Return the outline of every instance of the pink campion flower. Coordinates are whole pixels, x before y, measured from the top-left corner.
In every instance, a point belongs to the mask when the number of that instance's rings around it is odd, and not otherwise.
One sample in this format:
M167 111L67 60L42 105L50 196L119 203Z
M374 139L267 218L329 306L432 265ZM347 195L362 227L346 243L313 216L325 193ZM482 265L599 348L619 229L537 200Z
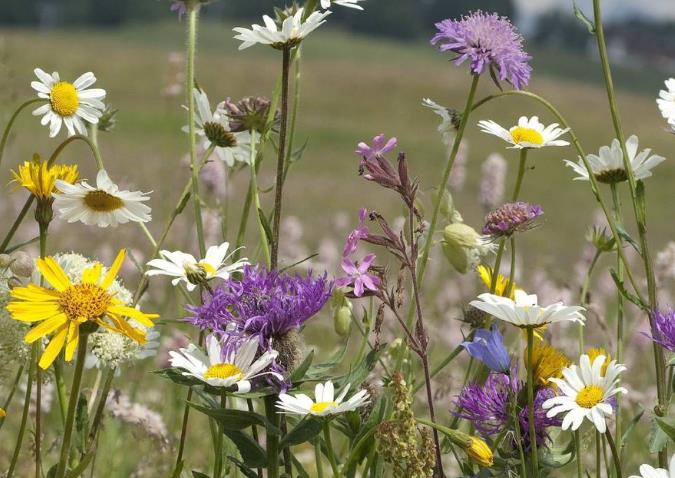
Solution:
M363 157L364 161L369 161L379 156L382 156L388 152L392 151L397 145L397 138L393 137L386 141L384 133L382 133L374 137L372 147L364 142L360 142L357 147L356 153Z
M368 212L364 207L359 210L359 226L348 234L344 247L342 257L347 257L356 251L358 246L358 242L368 236L369 230L365 223Z
M376 258L375 254L367 254L360 263L354 263L350 258L346 257L342 258L341 266L343 270L348 276L336 279L335 284L338 287L354 286L354 296L359 297L363 296L365 290L377 291L381 281L379 277L368 273L370 267Z

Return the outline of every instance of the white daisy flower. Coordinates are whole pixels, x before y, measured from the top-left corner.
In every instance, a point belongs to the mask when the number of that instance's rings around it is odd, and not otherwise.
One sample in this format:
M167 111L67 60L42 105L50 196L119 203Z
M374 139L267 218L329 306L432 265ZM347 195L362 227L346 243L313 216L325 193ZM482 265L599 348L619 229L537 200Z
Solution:
M321 8L326 9L330 8L331 3L338 5L345 7L354 9L363 10L363 6L357 5L361 2L366 0L334 0L331 2L331 0L321 0Z
M655 468L647 464L641 465L639 469L640 471L640 475L632 475L628 478L675 478L675 453L671 458L669 465L669 471L661 468Z
M84 122L97 124L105 107L102 101L106 95L106 91L98 88L87 89L96 82L96 77L90 72L83 74L72 83L61 80L57 71L49 74L37 67L34 72L39 80L31 82L31 87L36 90L39 98L47 99L48 103L39 107L31 113L35 116L42 116L41 125L49 124L50 132L50 137L54 137L61 131L61 127L64 123L68 131L68 137L79 133L86 136L87 132Z
M233 38L242 41L239 50L245 49L257 44L270 45L274 48L279 49L299 44L307 35L315 30L325 22L325 18L332 13L330 11L318 12L313 12L304 22L302 21L304 9L300 8L295 14L284 19L280 30L272 18L267 15L263 16L264 26L256 24L252 25L251 29L236 27L232 30L239 34Z
M666 90L660 90L659 97L656 101L662 115L669 125L671 130L675 130L675 78L671 78L665 81Z
M315 399L313 400L305 394L300 394L293 396L283 393L279 395L279 400L276 406L285 413L301 415L327 416L354 410L368 403L369 399L369 393L365 390L361 390L346 401L344 401L350 387L349 383L336 398L334 395L334 384L329 380L323 384L320 383L315 386Z
M477 300L472 301L470 305L499 319L519 327L538 327L551 323L567 321L576 322L583 324L586 319L582 313L585 309L579 306L565 306L561 301L547 306L539 306L537 295L528 295L525 291L516 289L514 294L515 300L509 298L487 293L479 295Z
M249 339L236 349L224 350L216 336L210 335L206 342L206 354L194 344L190 344L187 348L181 348L179 352L169 351L170 363L173 367L185 370L182 375L194 377L214 387L234 388L235 392L246 393L251 390L251 380L264 375L272 375L280 380L284 380L281 375L272 371L262 372L270 366L279 353L273 350L264 352L258 359L254 360L259 348L259 343L257 339Z
M424 98L422 102L423 106L429 108L442 118L442 122L438 127L438 131L441 135L445 145L450 146L454 142L455 136L455 128L452 115L449 109L439 104L428 98Z
M250 163L251 147L251 137L249 132L230 132L229 119L221 103L213 113L207 94L195 87L193 93L196 105L195 126L196 134L204 138L204 148L208 149L211 145L215 146L214 153L231 168L237 162ZM189 132L189 126L183 126L183 132Z
M611 147L605 146L601 147L598 155L590 154L586 156L595 177L599 182L608 183L615 183L628 180L624 166L623 155L619 140L613 139ZM637 136L631 135L626 142L626 148L633 173L636 180L643 180L652 176L651 170L666 159L661 156L651 154L651 149L646 149L638 153L638 145L639 141ZM573 169L578 176L573 179L578 180L589 181L589 173L580 157L577 164L565 159L565 164Z
M190 254L179 251L174 252L163 250L159 252L161 259L153 259L146 264L152 268L145 273L149 276L164 275L175 277L172 281L172 285L176 285L181 281L185 282L188 291L192 291L200 283L217 277L224 280L228 280L232 273L241 271L245 265L250 264L246 258L241 259L227 266L226 262L236 251L227 254L230 245L227 241L218 246L212 246L207 250L204 260L199 260Z
M626 370L626 367L613 361L607 364L605 355L598 355L591 364L589 356L585 354L580 357L580 364L578 368L575 364L562 370L563 379L552 378L548 379L557 385L561 395L546 400L542 405L543 409L549 410L546 415L550 418L565 413L562 425L563 430L571 429L576 430L580 427L585 418L592 422L597 430L601 433L606 433L606 417L613 415L613 408L610 399L618 393L627 393L626 389L618 386L620 373ZM606 371L602 372L606 365Z
M96 225L100 227L117 226L131 221L136 222L147 222L151 220L151 208L143 203L150 199L149 194L137 191L120 190L118 186L112 182L105 170L98 170L95 189L85 181L76 184L72 184L59 180L55 183L60 193L54 193L54 204L61 218L65 219L70 223L79 221L87 225Z
M546 127L540 122L537 116L529 118L523 116L519 118L518 125L514 126L507 130L495 122L490 120L479 121L478 125L482 132L494 135L513 145L509 149L541 148L549 146L568 146L569 142L556 139L570 130L568 129L561 129L556 122Z

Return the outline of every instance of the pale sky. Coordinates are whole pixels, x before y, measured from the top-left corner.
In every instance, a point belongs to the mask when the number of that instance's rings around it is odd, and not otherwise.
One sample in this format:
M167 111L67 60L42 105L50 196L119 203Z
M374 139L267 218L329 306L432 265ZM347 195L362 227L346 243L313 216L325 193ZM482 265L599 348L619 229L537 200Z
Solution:
M636 16L642 16L675 20L675 0L603 0L602 4L604 15L607 19L618 16L623 18L627 15ZM539 14L555 8L572 11L572 0L514 0L519 10L519 14L527 18L534 14ZM592 15L592 0L577 0L577 3L589 17Z

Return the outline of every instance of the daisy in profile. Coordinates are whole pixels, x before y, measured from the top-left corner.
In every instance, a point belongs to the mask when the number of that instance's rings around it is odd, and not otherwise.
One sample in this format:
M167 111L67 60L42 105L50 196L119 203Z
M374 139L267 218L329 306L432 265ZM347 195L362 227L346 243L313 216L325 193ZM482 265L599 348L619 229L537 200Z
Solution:
M206 92L194 87L193 92L196 106L195 127L196 134L204 138L204 148L215 147L214 151L218 158L231 167L237 162L249 163L251 151L251 137L249 132L230 132L229 118L223 106L219 106L213 113ZM184 126L183 131L188 132L190 127Z
M668 470L660 468L655 468L647 464L641 465L639 469L641 475L632 475L628 478L675 478L675 453L671 458Z
M116 296L113 285L124 260L126 251L121 250L110 268L101 279L103 265L97 263L83 272L81 282L73 283L53 256L37 259L37 266L44 279L52 288L50 289L33 284L23 287L16 287L9 293L12 299L6 307L14 320L36 324L25 336L25 343L33 343L49 335L52 337L39 362L40 368L47 369L65 347L65 361L71 361L77 348L80 335L80 327L86 324L93 324L127 337L141 344L146 341L145 330L133 327L127 319L132 319L148 329L154 326L152 319L158 318L157 314L146 314L135 308L123 305Z
M624 165L623 154L620 143L616 138L610 145L601 147L598 155L590 154L586 156L594 176L600 182L609 184L627 181L628 177ZM652 169L665 160L662 156L651 154L651 149L646 149L638 153L639 138L633 134L626 141L626 148L633 173L636 180L643 180L652 176ZM576 174L575 180L589 181L589 173L580 157L577 164L565 159L565 164L573 169Z
M287 413L305 416L306 415L323 416L334 415L354 410L368 403L369 399L369 393L365 390L359 391L346 401L344 400L350 388L350 384L346 385L340 394L336 398L334 395L334 386L331 380L324 383L318 383L315 387L315 399L313 400L305 394L300 394L293 396L283 393L279 395L278 408Z
M88 88L96 82L96 78L93 73L89 72L83 74L72 83L60 80L60 75L56 72L49 74L37 67L34 72L39 81L33 81L30 86L36 91L39 98L48 100L47 104L41 106L33 111L33 116L42 116L41 125L49 124L50 132L50 137L55 137L60 131L64 123L70 136L77 134L87 135L85 123L97 124L105 107L103 100L106 95L105 90L97 88Z
M671 78L665 81L666 90L660 90L659 97L656 101L662 115L669 125L671 130L675 130L675 78Z
M613 414L612 397L620 393L627 393L626 388L618 387L619 379L619 374L626 370L626 367L613 361L608 364L606 370L603 375L606 357L602 355L597 356L592 363L589 356L584 354L580 359L579 368L575 364L562 370L563 379L555 378L549 378L559 388L559 395L549 399L543 403L542 408L548 410L547 417L553 417L562 413L566 414L561 425L563 430L571 429L576 430L580 427L584 419L588 419L601 434L607 430L606 418Z
M582 313L585 308L578 306L566 306L561 302L545 306L538 305L538 299L536 295L529 295L521 289L516 289L514 293L514 299L486 293L478 295L478 300L471 301L470 305L477 309L489 314L496 318L520 327L540 327L552 323L569 321L584 324L585 318Z
M206 344L206 354L192 343L186 348L181 348L179 352L169 351L171 366L184 370L183 375L194 377L214 387L233 388L235 392L246 393L251 390L251 380L264 375L272 375L279 380L283 380L282 376L277 373L269 371L262 372L270 366L279 353L273 350L264 352L258 359L254 360L259 348L259 343L257 339L250 339L246 341L236 349L224 349L216 335L209 335Z
M327 16L331 14L331 11L316 12L312 13L307 19L303 21L304 9L300 8L295 14L284 18L280 29L275 21L267 15L263 16L264 26L254 24L250 29L239 27L233 29L237 34L234 38L242 42L238 50L244 50L256 44L269 45L276 49L282 49L292 47L298 45L304 38L323 24ZM354 3L345 1L344 3Z
M545 127L536 116L529 118L524 116L520 117L517 125L512 127L508 130L491 120L484 120L477 123L482 132L494 135L511 144L510 149L537 149L550 146L568 146L569 142L557 139L570 130L568 129L561 129L556 122Z
M321 8L325 9L329 9L331 4L339 5L345 7L359 10L363 10L363 7L358 4L366 0L331 0L321 0Z
M163 250L159 253L161 258L149 261L147 265L152 268L145 273L149 276L164 275L173 277L172 286L184 281L189 292L197 286L217 277L223 280L228 280L232 273L239 272L249 263L246 258L240 259L230 265L225 262L232 257L236 250L228 254L229 243L225 242L218 246L211 246L207 251L204 259L199 260L190 254L179 251L172 251Z
M151 208L143 203L150 199L149 194L137 191L120 190L118 186L112 182L105 170L99 170L96 181L96 187L91 186L85 180L75 185L61 180L56 181L56 186L60 192L54 194L55 206L61 217L71 223L79 221L87 225L96 225L100 227L117 226L131 221L136 222L147 222L151 220Z
M424 98L422 102L423 106L429 108L441 118L441 122L437 129L441 135L443 143L447 146L452 145L455 136L455 132L459 124L459 118L457 113L439 104L428 98Z

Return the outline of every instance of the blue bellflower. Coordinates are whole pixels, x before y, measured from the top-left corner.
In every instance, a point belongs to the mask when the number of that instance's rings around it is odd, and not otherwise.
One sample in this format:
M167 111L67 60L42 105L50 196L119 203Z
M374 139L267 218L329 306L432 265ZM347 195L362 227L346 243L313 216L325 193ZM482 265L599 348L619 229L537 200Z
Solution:
M501 334L494 324L490 330L484 329L480 329L476 331L472 342L466 341L461 344L471 356L481 361L494 372L504 373L508 373L510 369L510 359Z

